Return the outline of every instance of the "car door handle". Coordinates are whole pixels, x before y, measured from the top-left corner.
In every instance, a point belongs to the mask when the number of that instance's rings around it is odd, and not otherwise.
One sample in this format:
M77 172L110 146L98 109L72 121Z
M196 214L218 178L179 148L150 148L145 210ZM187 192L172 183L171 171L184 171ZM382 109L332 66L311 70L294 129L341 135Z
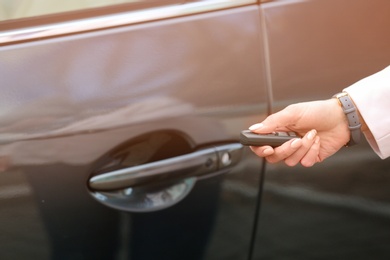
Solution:
M229 168L237 164L241 158L243 146L238 143L231 143L210 147L187 154L167 159L136 166L108 172L94 176L89 181L89 186L92 190L99 191L106 191L123 189L131 187L144 186L150 184L155 184L193 177L203 176L211 173Z

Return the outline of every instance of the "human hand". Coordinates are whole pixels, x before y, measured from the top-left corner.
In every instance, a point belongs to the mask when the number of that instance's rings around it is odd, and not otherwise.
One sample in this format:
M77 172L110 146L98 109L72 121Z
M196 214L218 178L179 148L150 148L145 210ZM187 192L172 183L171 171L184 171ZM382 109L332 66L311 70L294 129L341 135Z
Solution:
M294 166L299 163L306 167L312 166L316 163L322 161L335 153L350 140L350 133L347 120L343 111L337 100L332 98L328 100L307 102L303 103L293 104L278 112L269 116L261 123L253 125L249 128L252 132L260 134L270 133L276 131L293 131L304 137L291 140L278 147L274 148L269 146L251 147L252 151L257 155L266 159L269 163L275 163L283 160L288 166Z

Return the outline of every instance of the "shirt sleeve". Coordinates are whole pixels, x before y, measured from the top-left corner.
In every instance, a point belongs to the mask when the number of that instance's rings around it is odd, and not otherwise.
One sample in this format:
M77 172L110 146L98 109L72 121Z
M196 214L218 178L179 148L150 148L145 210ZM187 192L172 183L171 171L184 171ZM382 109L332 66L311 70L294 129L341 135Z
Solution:
M375 152L383 159L384 159L390 156L390 66L383 70L372 75L357 82L344 90L349 94L366 123L369 130L363 132L366 138Z

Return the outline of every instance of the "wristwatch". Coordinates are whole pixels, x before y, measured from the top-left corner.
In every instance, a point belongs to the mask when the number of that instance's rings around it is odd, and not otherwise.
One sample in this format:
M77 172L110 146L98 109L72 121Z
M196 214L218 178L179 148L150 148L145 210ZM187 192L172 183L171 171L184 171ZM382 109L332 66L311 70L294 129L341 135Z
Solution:
M360 142L361 138L361 122L360 124L358 113L356 108L352 100L349 95L345 92L341 92L333 96L333 98L336 98L339 102L339 103L343 110L347 118L348 123L348 127L351 133L351 137L349 142L345 145L347 146L351 146L356 144Z

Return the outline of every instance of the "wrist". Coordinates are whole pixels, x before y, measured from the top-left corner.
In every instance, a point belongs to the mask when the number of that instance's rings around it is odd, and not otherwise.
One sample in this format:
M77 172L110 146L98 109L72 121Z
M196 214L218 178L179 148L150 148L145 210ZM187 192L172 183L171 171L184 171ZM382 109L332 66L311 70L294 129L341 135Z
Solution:
M333 98L329 99L329 101L332 105L332 117L334 117L337 124L340 125L340 129L347 135L350 136L350 132L348 126L348 121L341 106L340 105L339 101L335 98Z

